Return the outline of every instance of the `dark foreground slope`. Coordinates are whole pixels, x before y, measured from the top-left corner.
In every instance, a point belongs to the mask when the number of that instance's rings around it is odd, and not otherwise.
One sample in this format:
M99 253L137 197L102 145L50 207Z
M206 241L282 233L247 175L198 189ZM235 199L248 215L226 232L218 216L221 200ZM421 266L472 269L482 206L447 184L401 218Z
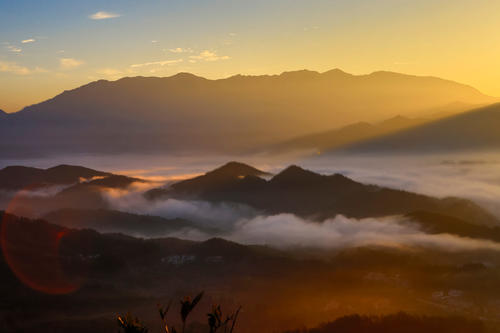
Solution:
M172 298L172 312L179 312L178 298L204 290L206 296L191 317L192 322L206 322L206 310L215 302L229 310L243 304L237 332L274 332L303 327L314 327L327 320L354 313L371 314L392 313L400 311L437 316L456 315L479 318L489 327L499 322L500 314L496 301L500 296L497 252L442 253L434 251L412 251L378 248L352 248L312 257L293 249L284 252L261 246L245 246L219 239L196 242L170 238L145 240L116 234L100 234L91 230L74 230L57 226L41 220L28 220L0 213L1 254L0 259L0 327L3 332L116 332L116 314L130 310L144 320L152 329L158 327L157 302L165 304ZM188 327L188 332L197 332Z
M398 333L402 332L409 333L433 332L448 333L476 333L486 332L486 327L481 321L468 319L456 316L443 318L426 316L412 316L405 313L400 313L396 314L383 316L368 316L352 315L339 318L334 321L327 323L315 328L290 331L285 333L350 333L354 332L359 333Z
M80 229L92 229L104 233L120 233L142 237L160 237L167 234L185 229L196 227L192 223L186 220L177 218L175 219L168 219L157 216L143 215L134 214L111 210L101 209L67 209L67 208L50 212L43 217L46 220L58 225L69 228ZM210 228L207 227L203 230L209 232ZM201 225L196 225L197 229L201 229Z

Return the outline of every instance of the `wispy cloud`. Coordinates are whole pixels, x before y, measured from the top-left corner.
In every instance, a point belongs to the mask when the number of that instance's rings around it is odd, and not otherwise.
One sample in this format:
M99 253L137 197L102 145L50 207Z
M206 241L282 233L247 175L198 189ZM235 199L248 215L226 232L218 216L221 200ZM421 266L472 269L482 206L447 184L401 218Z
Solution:
M302 30L307 31L317 30L321 28L318 26L313 26L311 27L303 27L305 28Z
M183 61L182 59L178 59L174 60L169 60L150 62L142 63L138 64L134 64L129 67L133 68L139 68L149 66L167 66L179 63Z
M20 75L27 75L37 73L44 73L49 71L45 69L44 69L40 67L35 67L34 69L30 69L27 67L16 64L18 63L12 62L8 62L0 61L0 72L4 72L9 73Z
M18 53L22 52L22 49L18 47L11 45L7 45L6 47L9 51L14 53Z
M20 75L25 75L30 74L30 70L26 67L15 64L17 63L8 62L4 62L0 61L0 72L4 72L17 74Z
M393 65L414 65L415 63L416 62L401 61L397 61L393 63L395 64Z
M123 73L119 70L110 68L105 68L97 71L98 74L100 74L109 76L113 76L122 74Z
M59 59L60 63L60 67L63 69L71 69L76 68L80 66L85 63L83 61L72 58L61 58Z
M220 56L214 51L205 50L198 55L194 56L190 56L191 59L206 61L212 61L227 60L231 58L228 56Z
M104 68L96 71L97 75L98 73L100 77L105 77L112 80L120 78L123 76L124 76L124 72L121 71L121 70L110 68Z
M35 39L31 38L23 40L20 42L24 44L28 43L32 43L36 41Z
M176 47L178 48L169 49L170 52L175 53L192 53L193 51L192 49L188 48L184 48Z
M122 16L120 14L103 11L99 11L89 16L90 19L95 20L99 20L115 18Z

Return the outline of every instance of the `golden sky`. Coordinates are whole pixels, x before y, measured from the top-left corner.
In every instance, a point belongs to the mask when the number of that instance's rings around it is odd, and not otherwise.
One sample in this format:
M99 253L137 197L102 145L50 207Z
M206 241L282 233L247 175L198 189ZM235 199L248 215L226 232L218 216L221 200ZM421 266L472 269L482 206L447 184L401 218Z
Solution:
M462 0L381 0L232 0L98 1L20 1L0 2L0 108L12 113L27 105L45 100L61 92L98 79L114 80L124 76L169 76L179 72L189 72L210 78L222 78L237 74L275 74L285 71L303 69L322 71L337 68L355 74L367 74L380 69L418 75L436 76L472 85L487 94L500 97L500 0Z

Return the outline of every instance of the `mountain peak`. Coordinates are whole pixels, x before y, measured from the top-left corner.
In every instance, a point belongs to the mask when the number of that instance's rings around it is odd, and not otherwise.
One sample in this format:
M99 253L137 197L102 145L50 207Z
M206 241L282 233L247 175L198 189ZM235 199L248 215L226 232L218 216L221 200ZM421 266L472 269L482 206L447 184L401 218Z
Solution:
M192 80L196 79L197 80L201 79L204 80L208 80L204 78L191 73L185 72L180 72L170 77L168 77L172 79L185 80Z
M278 183L283 182L290 183L294 183L301 182L299 183L315 181L323 177L322 175L313 172L302 168L296 165L291 165L272 178L271 182Z
M1 109L0 110L0 117L8 115L7 114L7 113Z
M381 77L401 77L412 76L414 75L410 75L396 72L380 70L381 71L375 71L369 74L368 75L368 76Z
M62 164L46 169L45 171L49 173L55 173L76 174L83 175L87 174L98 175L105 175L109 173L107 173L98 171L88 168L80 166Z
M304 69L304 70L291 71L287 71L280 74L281 79L282 78L293 79L309 79L318 77L321 74L319 72Z
M322 75L326 76L330 76L347 77L351 77L355 75L346 72L338 68L336 68L322 73Z
M259 176L266 175L267 173L246 164L234 161L231 161L220 167L207 173L207 175L212 174L222 175L233 178L239 177L252 176Z
M190 193L202 192L208 189L220 188L239 180L249 176L256 177L267 175L267 173L245 164L232 161L218 168L208 172L206 174L179 182L172 185L172 188L182 192L192 192Z
M14 172L33 171L43 171L43 169L41 169L33 167L23 166L17 165L13 165L11 166L7 166L2 169L0 169L0 172Z
M380 123L380 125L385 126L389 126L393 125L395 126L409 124L414 122L413 120L407 117L400 115L398 115L391 118L385 120Z

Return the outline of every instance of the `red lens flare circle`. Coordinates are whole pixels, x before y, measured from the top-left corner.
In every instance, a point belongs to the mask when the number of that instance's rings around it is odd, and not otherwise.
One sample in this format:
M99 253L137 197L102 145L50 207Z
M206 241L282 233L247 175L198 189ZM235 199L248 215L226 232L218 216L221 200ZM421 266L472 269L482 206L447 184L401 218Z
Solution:
M62 240L73 232L70 230L38 220L32 221L14 216L8 213L10 206L16 207L20 205L23 198L16 194L3 215L1 220L0 241L2 252L6 262L12 271L20 281L32 289L49 294L67 294L79 290L83 278L72 276L66 272L64 263L70 261L67 256L61 255L60 248Z

